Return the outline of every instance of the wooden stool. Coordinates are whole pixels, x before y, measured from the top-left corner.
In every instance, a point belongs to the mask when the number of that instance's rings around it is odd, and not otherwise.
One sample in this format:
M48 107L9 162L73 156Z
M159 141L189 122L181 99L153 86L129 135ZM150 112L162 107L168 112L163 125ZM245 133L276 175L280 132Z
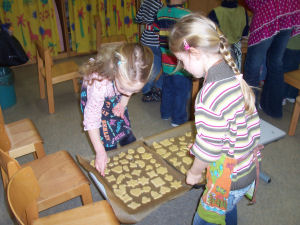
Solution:
M298 121L300 110L300 69L292 71L291 71L284 74L284 82L298 89L299 91L299 95L296 99L296 100L292 117L288 133L289 136L293 136L295 134L296 126Z
M299 95L296 99L296 101L294 107L293 113L290 124L288 134L290 136L294 136L295 134L296 127L298 122L300 111L300 97Z

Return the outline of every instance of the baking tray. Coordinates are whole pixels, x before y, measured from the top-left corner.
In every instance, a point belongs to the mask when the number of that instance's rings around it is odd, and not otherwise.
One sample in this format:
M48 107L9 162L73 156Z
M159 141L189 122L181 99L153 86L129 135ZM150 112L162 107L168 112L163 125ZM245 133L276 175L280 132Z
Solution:
M165 202L175 198L181 195L192 188L192 186L186 184L184 175L180 173L172 167L156 153L150 150L148 146L145 145L143 141L137 141L133 143L112 151L108 151L107 153L110 158L110 162L107 164L109 169L120 166L123 159L127 159L125 157L131 154L127 153L132 150L137 151L138 148L144 148L146 155L138 154L133 154L133 157L140 155L140 159L134 158L128 163L139 161L140 160L145 162L145 166L141 169L138 163L138 168L141 170L140 174L133 175L134 171L137 167L129 167L129 175L131 172L133 179L124 179L117 185L125 185L126 193L132 197L132 189L137 189L139 188L144 190L145 186L150 186L150 192L144 192L139 196L125 203L114 191L113 185L116 185L116 182L109 182L108 179L112 170L103 178L90 163L94 158L94 156L90 156L86 158L77 155L80 165L92 175L93 181L95 177L100 185L95 182L102 194L109 200L116 215L121 223L135 223L141 220L159 206ZM153 192L159 193L161 191L162 185L152 181L154 179L159 182L158 176L165 182L164 187L171 187L171 183L168 183L165 179L167 175L173 177L173 181L175 180L179 181L181 185L177 189L173 188L169 192L162 194L162 196L156 199L153 199ZM132 183L127 180L136 180L140 181L141 177L149 178L149 183L142 182L132 188L128 185ZM160 167L166 168L167 173L162 175L157 172ZM134 209L129 206L133 201L142 205ZM149 175L147 174L153 171L159 175L150 179ZM144 204L141 204L143 197L151 198L149 202ZM146 170L147 165L151 165L153 166L153 170ZM147 156L147 158L143 159L142 156ZM118 157L118 161L114 158L114 157ZM110 166L110 163L116 164ZM123 158L119 158L120 154ZM115 176L116 180L119 177ZM115 172L111 173L115 175Z
M179 126L145 138L143 140L146 145L153 151L158 154L173 167L178 171L184 175L185 175L187 170L191 167L194 157L189 152L189 145L194 143L196 132L195 127L193 122L188 122Z

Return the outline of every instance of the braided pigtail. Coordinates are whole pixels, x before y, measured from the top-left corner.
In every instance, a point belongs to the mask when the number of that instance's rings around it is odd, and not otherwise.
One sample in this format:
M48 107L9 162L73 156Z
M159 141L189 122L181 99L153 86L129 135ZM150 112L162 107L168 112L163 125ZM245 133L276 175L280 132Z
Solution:
M222 32L220 31L218 27L216 27L216 30L219 36L220 42L220 52L222 56L226 62L232 69L240 83L241 88L245 101L245 109L248 115L252 114L255 110L255 96L252 89L246 82L243 78L229 50L228 43L227 39L226 38Z
M190 52L191 48L200 49L206 52L213 54L220 54L227 64L231 67L233 71L240 83L241 88L245 101L245 109L248 114L252 114L255 110L255 98L254 94L252 90L245 81L242 76L230 52L229 47L228 41L224 35L214 22L208 18L200 14L196 13L192 13L181 18L177 22L172 28L170 32L169 39L169 46L170 50L174 53L186 52ZM178 63L176 70L180 66Z

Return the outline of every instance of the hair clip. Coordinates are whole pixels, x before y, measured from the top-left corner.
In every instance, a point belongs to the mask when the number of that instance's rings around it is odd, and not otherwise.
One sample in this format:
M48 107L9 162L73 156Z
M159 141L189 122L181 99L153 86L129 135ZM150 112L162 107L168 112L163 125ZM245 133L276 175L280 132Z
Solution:
M187 42L185 38L183 41L184 48L186 51L190 50L190 46Z

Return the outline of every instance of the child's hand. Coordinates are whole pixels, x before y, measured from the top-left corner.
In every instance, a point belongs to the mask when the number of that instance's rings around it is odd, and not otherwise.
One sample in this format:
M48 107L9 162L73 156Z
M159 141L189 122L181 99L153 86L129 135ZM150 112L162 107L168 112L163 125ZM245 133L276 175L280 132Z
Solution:
M106 165L108 161L107 153L106 152L102 152L100 153L96 153L95 163L95 167L100 174L101 176L105 176L105 173Z
M200 183L200 182L202 179L202 173L198 174L194 174L190 171L192 170L188 170L187 172L186 183L190 185L192 185Z
M122 96L120 102L114 107L112 111L115 116L118 116L122 118L123 119L124 119L124 115L125 109L127 105L130 98L131 97L126 96Z
M112 110L112 111L114 115L122 118L123 120L124 118L124 116L125 108L121 102L119 102Z

